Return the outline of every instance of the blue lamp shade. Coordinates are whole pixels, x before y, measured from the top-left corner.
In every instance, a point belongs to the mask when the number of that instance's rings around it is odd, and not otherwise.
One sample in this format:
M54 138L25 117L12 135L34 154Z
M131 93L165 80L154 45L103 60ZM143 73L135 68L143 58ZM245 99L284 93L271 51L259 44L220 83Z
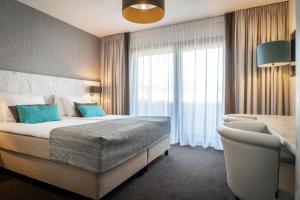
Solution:
M289 41L272 41L274 42L269 42L261 44L262 45L257 46L257 61L258 67L268 67L279 66L288 65L291 61L291 45Z

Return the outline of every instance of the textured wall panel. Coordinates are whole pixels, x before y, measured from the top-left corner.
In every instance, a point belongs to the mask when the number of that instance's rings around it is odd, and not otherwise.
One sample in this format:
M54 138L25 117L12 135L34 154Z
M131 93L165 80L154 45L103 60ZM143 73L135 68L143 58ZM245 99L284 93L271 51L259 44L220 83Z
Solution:
M52 103L52 95L63 96L90 96L89 92L90 86L99 86L101 82L72 79L57 77L41 75L24 73L8 71L0 70L0 78L1 82L0 87L0 91L5 92L21 94L38 95L42 95L47 103Z
M91 80L100 80L99 63L99 38L85 32L25 5L14 0L0 0L0 69L7 70L40 74L72 78Z

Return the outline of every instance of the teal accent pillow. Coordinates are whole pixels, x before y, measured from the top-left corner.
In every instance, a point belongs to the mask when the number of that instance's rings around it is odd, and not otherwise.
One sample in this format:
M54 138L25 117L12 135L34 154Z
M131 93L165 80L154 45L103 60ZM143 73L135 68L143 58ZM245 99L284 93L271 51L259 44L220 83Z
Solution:
M99 117L108 115L104 112L104 111L101 106L91 105L81 105L83 106L78 106L78 108L81 114L81 116L85 118L90 117Z
M61 117L59 113L58 106L56 105L43 105L29 106L19 105L21 106L16 106L19 114L20 120L21 123L34 124L45 122L54 121L60 121L61 119Z

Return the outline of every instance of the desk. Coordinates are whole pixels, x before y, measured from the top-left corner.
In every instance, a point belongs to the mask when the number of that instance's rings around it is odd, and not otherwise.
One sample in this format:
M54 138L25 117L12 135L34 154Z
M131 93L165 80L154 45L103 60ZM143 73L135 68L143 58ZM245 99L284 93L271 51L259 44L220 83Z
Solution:
M256 120L262 122L266 125L269 132L273 135L275 135L279 137L281 141L282 145L286 146L295 156L296 154L296 118L295 116L291 116L271 115L250 115L230 114L232 115L228 115L228 116L236 118L242 117L244 119L248 117L252 119L252 120L256 118Z

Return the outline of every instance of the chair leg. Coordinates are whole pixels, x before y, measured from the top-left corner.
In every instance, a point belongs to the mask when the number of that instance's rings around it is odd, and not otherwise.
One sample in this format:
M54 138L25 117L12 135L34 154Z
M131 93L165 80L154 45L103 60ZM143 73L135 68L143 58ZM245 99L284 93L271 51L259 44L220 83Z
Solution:
M275 198L278 199L279 197L279 193L278 189L275 193Z
M236 196L235 196L235 200L241 200Z

